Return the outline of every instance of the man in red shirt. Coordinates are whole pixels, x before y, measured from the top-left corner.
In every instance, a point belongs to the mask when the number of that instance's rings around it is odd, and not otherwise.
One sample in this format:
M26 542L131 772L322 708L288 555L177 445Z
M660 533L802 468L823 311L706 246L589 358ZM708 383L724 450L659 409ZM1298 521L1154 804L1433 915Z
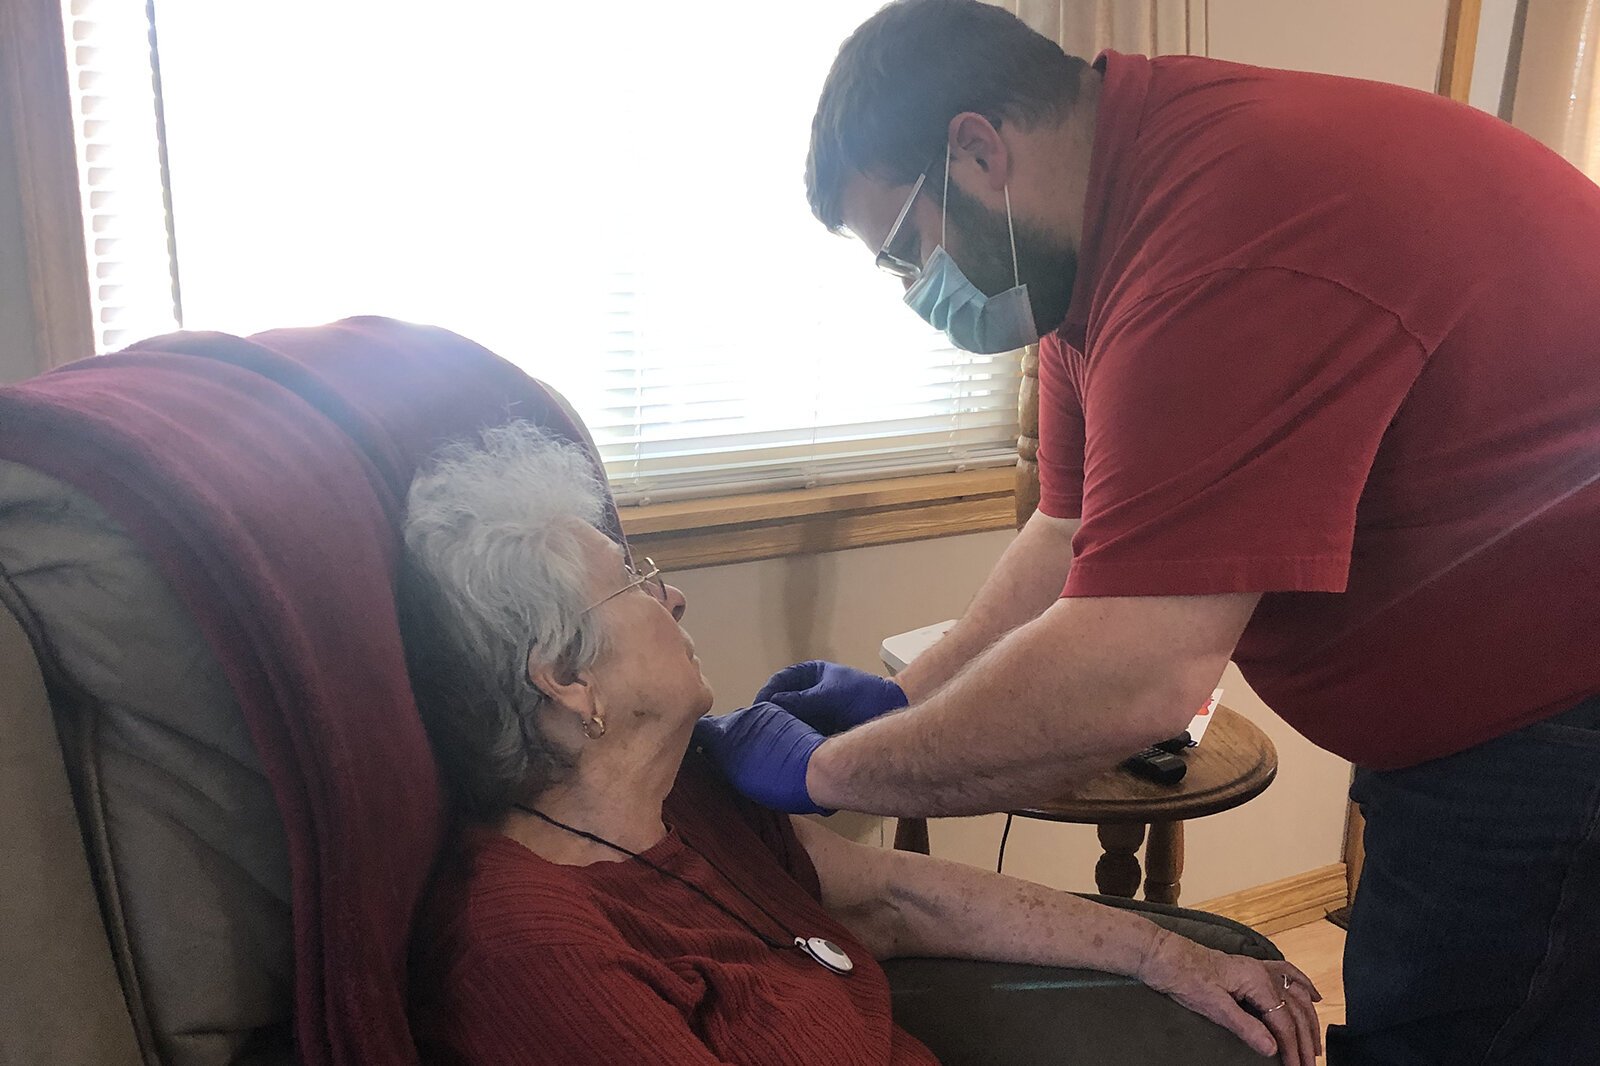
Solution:
M1103 56L1091 66L978 0L899 0L870 19L842 46L815 116L807 178L812 209L829 228L851 232L907 285L907 303L965 348L1002 351L1040 336L1040 506L952 633L900 677L911 707L828 739L804 724L805 700L760 704L702 729L704 746L748 795L897 815L960 815L1026 806L1184 727L1232 657L1266 702L1310 739L1356 763L1368 858L1346 949L1347 1025L1330 1034L1330 1063L1600 1062L1600 188L1542 146L1491 117L1437 97L1385 85L1182 57ZM848 705L863 684L820 675L810 697Z

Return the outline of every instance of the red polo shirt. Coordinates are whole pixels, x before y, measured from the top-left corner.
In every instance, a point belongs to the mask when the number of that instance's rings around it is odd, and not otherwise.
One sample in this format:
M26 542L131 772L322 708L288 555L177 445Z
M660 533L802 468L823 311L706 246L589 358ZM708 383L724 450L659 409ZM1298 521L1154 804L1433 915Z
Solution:
M1234 658L1266 702L1313 741L1364 766L1389 769L1452 753L1563 709L1600 691L1600 188L1534 140L1485 114L1431 95L1374 83L1180 57L1106 56L1075 296L1065 323L1040 351L1042 510L1081 519L1067 597L1265 593Z

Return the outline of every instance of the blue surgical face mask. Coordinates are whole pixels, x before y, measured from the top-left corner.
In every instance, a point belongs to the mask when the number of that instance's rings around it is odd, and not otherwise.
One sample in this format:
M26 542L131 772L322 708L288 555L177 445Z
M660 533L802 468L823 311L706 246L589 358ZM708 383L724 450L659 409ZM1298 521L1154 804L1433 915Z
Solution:
M941 242L904 298L906 304L929 324L943 331L955 347L976 354L995 354L1020 348L1039 340L1027 287L1020 282L1009 198L1009 185L1005 189L1008 228L1011 238L1015 286L990 298L969 280L945 250L945 205L948 201L949 165L947 156L941 223Z

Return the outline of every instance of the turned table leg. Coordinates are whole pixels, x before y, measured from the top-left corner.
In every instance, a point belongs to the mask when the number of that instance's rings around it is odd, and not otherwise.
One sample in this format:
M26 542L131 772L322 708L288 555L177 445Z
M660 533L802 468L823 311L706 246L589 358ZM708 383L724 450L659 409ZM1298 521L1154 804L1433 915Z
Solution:
M894 840L894 849L904 851L908 851L926 855L931 853L927 820L923 818L913 818L903 817L898 819Z
M1145 826L1137 823L1129 824L1105 824L1097 826L1098 836L1104 851L1095 868L1097 887L1102 894L1127 898L1135 898L1139 885L1141 872L1137 852L1144 839Z
M1145 857L1146 878L1145 885L1145 897L1148 901L1169 904L1178 903L1184 859L1184 830L1182 821L1153 823L1150 827L1149 840Z

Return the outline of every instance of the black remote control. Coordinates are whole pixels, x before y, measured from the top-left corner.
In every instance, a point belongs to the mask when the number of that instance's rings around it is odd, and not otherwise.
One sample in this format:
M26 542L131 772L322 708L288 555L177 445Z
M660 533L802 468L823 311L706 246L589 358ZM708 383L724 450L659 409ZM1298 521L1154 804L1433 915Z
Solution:
M1184 760L1175 755L1155 747L1150 747L1125 760L1123 767L1140 776L1164 785L1174 785L1180 783L1186 773L1187 766Z
M1175 755L1194 745L1190 733L1186 730L1178 736L1157 743L1153 747Z

